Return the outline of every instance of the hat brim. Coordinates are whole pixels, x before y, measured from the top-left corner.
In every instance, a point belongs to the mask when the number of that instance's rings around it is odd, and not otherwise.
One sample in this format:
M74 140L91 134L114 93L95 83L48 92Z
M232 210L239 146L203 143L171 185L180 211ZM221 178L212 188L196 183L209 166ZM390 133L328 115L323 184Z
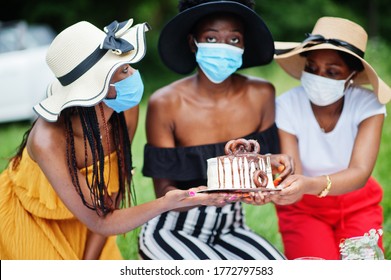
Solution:
M164 64L170 69L180 74L189 74L195 69L196 65L195 55L190 48L187 37L198 20L205 16L215 13L230 13L238 16L243 20L245 27L245 34L244 32L245 44L242 65L240 69L267 64L271 62L274 54L274 47L272 35L261 17L251 9L244 5L236 2L228 1L215 1L201 4L185 10L177 15L164 26L159 37L158 48L159 54Z
M276 62L280 65L282 69L295 79L300 79L305 66L305 57L301 55L302 53L314 50L329 49L345 52L359 59L362 63L364 67L364 71L360 71L354 79L354 84L371 84L374 92L377 96L380 103L385 104L391 100L391 90L379 76L371 65L364 59L346 48L326 43L316 45L304 48L304 44L292 42L275 42L275 47L276 53L274 57ZM287 50L285 53L279 53L283 50Z
M125 64L133 64L138 62L145 56L146 50L146 45L145 32L149 30L148 23L142 23L130 28L128 32L120 37L132 43L135 49L123 55L118 55L108 51L93 67L80 77L76 81L64 87L57 79L47 87L47 98L32 108L42 117L48 121L53 122L57 120L59 115L62 110L68 107L79 106L89 107L95 105L104 99L107 94L109 83L112 76L118 67Z

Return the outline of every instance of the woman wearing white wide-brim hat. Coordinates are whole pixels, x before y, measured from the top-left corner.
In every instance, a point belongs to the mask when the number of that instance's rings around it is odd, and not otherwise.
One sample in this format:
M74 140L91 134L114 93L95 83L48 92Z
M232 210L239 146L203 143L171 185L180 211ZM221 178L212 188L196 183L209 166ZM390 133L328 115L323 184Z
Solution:
M273 200L277 205L280 231L282 235L286 256L291 259L306 256L313 256L328 259L339 259L339 243L344 238L363 235L371 229L378 229L382 227L382 211L380 204L382 197L382 188L371 175L378 155L383 124L386 113L385 104L391 99L391 90L364 58L367 41L367 35L364 29L355 23L345 19L332 17L322 17L317 22L311 34L301 43L288 43L276 42L276 61L290 76L301 80L301 85L288 91L277 98L276 121L278 127L282 152L286 153L295 158L296 174L287 178L281 185L285 189ZM361 87L367 83L373 88Z
M131 142L136 128L138 117L138 106L143 94L143 83L139 72L129 65L142 60L145 53L145 33L149 28L145 22L132 27L133 19L120 23L115 21L102 30L85 21L79 22L62 31L53 41L47 53L47 62L56 78L48 87L47 98L34 107L39 117L26 134L17 154L11 161L6 170L0 174L0 259L120 259L121 255L114 236L133 230L155 216L170 209L202 204L215 205L223 199L218 195L195 194L198 189L171 192L162 198L140 205L133 205Z

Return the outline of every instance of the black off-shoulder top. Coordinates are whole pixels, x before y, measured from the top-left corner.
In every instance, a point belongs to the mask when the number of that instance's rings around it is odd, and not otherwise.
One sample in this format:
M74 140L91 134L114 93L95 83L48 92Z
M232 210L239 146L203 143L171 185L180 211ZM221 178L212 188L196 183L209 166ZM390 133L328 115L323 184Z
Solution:
M224 149L226 142L196 146L165 148L154 147L148 144L145 145L144 152L144 163L142 171L143 175L147 177L158 178L164 178L176 181L176 185L180 190L207 184L207 159L224 155ZM275 154L279 153L279 142L276 124L274 124L269 128L261 132L254 132L242 138L257 140L261 148L260 154L270 153Z

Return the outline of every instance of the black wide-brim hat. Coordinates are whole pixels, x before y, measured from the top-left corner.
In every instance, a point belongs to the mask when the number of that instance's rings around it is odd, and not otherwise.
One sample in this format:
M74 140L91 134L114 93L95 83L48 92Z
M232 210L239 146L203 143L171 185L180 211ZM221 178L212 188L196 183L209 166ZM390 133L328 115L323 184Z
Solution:
M274 53L274 42L270 31L260 16L252 9L240 3L231 1L214 1L201 4L187 9L179 13L164 26L159 37L158 48L159 54L164 64L173 71L182 74L189 74L195 69L196 65L195 55L190 48L187 37L198 20L208 15L215 13L230 13L239 16L244 24L244 45L243 62L240 69L269 64L272 61Z

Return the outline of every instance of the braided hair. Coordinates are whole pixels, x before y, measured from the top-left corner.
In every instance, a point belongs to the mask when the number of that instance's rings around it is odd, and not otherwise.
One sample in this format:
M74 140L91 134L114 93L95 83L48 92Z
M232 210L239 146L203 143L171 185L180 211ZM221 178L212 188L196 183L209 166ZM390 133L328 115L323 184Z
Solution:
M132 163L131 146L124 114L123 112L119 113L114 112L110 118L109 123L112 128L112 134L117 155L119 185L118 194L114 202L108 193L107 184L104 179L105 158L97 115L94 107L71 107L66 109L62 113L65 125L66 145L65 150L68 169L71 176L72 182L84 205L90 209L96 211L98 215L104 216L113 211L121 201L125 208L136 203L136 199L132 179ZM71 118L76 115L79 116L82 125L83 133L85 162L84 169L87 170L88 154L88 149L92 157L92 172L90 181L88 177L88 172L85 172L85 179L89 190L91 202L87 201L82 191L79 180L73 129ZM19 165L29 135L35 123L35 121L29 130L24 134L22 142L16 154L11 160L13 170ZM106 132L106 140L110 148L107 123L104 119L104 123ZM101 113L104 118L103 112L100 104ZM111 164L109 161L109 169Z
M85 152L85 168L87 168L88 151L86 150L90 147L92 158L92 177L90 182L86 174L86 182L90 192L91 204L86 201L80 187L77 174L78 170L76 163L75 149L73 141L73 136L72 123L69 118L65 117L65 124L67 132L67 147L66 152L69 171L72 177L72 182L75 187L85 206L96 211L100 215L104 216L114 210L121 196L125 206L129 206L131 201L131 194L135 193L131 191L132 165L130 143L125 118L122 112L118 114L114 112L109 121L112 127L113 138L118 160L119 186L117 201L113 202L110 198L104 178L104 160L105 160L101 136L96 112L94 107L76 107L83 129L83 133ZM109 143L108 134L106 133L107 139L105 140ZM106 127L106 120L103 122ZM108 131L107 126L104 130ZM101 113L104 118L102 109Z

